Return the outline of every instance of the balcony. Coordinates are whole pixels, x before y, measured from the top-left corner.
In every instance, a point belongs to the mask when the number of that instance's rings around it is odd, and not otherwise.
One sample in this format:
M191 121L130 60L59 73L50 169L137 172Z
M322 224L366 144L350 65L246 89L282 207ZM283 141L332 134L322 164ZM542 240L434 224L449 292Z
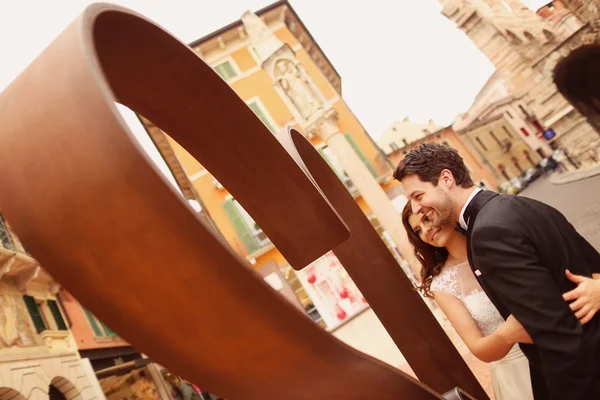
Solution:
M266 253L275 247L271 241L262 230L259 230L251 236L240 237L239 235L235 236L233 246L237 253L244 257L248 261L252 264L255 264L256 258Z
M38 262L27 253L14 233L8 226L0 213L0 280L4 277L11 277L15 279L19 288L23 290L32 279L38 278L41 270Z
M51 353L58 353L73 352L77 350L75 346L73 345L69 331L61 330L46 330L40 333L40 335L46 346Z

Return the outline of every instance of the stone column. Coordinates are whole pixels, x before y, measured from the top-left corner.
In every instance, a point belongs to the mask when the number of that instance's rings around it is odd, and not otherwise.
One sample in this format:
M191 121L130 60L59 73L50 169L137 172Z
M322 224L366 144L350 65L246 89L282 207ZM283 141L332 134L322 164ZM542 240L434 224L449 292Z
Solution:
M414 261L412 246L408 242L407 234L403 226L401 216L393 205L382 187L356 153L339 128L334 115L330 115L320 120L313 131L323 139L336 156L338 160L371 210L376 216L384 230L389 234L404 258L411 266L418 277L419 268Z

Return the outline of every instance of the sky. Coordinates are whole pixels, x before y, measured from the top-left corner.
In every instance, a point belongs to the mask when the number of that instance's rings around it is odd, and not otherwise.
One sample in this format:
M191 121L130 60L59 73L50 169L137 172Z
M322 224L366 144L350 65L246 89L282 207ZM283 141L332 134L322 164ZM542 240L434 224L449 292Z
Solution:
M427 122L430 118L439 124L450 124L457 113L466 111L482 86L493 71L493 67L464 34L440 13L441 7L436 0L376 0L351 2L346 0L289 0L313 36L341 76L343 97L373 139L379 137L392 122L408 117L414 122ZM0 92L92 1L84 0L27 1L0 1ZM153 20L184 41L189 43L238 19L246 9L255 11L271 4L270 0L236 0L222 1L190 0L114 0L111 2L134 10ZM144 148L154 160L157 154L133 114L124 110L123 115ZM534 10L545 4L549 0L523 0L524 4Z

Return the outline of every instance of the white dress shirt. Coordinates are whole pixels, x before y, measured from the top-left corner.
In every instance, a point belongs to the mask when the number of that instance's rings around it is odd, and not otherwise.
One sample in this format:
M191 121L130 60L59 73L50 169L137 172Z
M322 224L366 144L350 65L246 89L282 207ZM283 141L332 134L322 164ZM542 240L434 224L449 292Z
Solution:
M470 195L467 200L460 213L459 220L460 226L465 230L469 229L468 228L467 222L464 218L464 214L468 206L477 193L478 193L483 189L476 187L475 188Z

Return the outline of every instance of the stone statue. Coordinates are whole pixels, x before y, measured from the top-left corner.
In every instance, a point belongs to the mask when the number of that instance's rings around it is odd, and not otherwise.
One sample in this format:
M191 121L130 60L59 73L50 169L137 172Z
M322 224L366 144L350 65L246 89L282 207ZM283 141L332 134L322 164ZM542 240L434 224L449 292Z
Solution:
M303 74L301 70L290 60L282 59L275 64L275 75L276 81L305 120L307 120L317 111L321 108L318 94Z

